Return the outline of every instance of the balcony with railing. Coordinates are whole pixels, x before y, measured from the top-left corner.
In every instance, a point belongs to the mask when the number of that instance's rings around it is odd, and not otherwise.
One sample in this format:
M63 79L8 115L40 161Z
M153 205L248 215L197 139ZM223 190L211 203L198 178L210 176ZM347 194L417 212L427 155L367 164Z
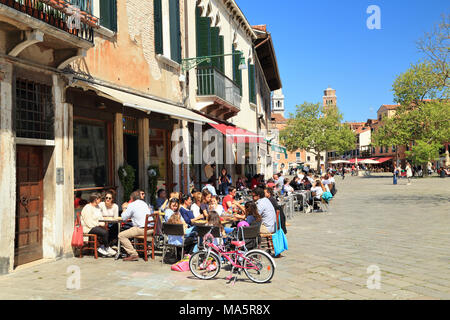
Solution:
M200 109L206 113L221 119L225 120L236 115L240 111L241 97L241 90L239 86L214 66L197 67L197 101Z
M77 38L93 43L94 39L94 28L98 27L99 23L99 19L92 15L92 4L93 0L0 0L0 14L5 15L12 19L18 18L21 22L26 21L26 16L20 16L18 12L38 20L56 28L65 33L71 34ZM40 29L33 25L31 29ZM14 11L9 10L4 7L8 7Z

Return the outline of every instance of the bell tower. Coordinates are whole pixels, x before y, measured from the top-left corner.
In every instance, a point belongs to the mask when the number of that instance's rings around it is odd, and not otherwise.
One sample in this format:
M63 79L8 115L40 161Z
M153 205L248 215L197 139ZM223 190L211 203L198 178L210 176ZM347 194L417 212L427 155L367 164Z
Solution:
M284 107L284 96L282 92L282 89L277 89L279 90L274 91L272 98L272 112L277 114L281 114L284 118L285 105Z
M336 90L331 88L332 87L328 87L325 91L324 89L323 103L323 106L326 108L334 106L335 108L337 105L337 103Z

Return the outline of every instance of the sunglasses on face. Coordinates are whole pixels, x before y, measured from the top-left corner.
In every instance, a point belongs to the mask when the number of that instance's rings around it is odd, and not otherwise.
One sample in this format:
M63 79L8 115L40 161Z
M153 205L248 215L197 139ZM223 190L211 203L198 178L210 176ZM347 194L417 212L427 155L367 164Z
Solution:
M106 200L112 200L112 197L105 197Z

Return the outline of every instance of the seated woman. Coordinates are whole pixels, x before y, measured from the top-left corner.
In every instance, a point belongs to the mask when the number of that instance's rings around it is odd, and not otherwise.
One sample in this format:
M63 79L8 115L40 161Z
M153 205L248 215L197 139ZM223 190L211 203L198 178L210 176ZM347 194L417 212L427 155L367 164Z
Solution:
M321 200L321 197L323 193L327 191L325 187L320 180L316 180L313 187L311 189L311 193L312 197L317 200ZM315 209L317 208L316 202L314 202L315 206L314 210Z
M206 189L205 188L202 192L202 201L200 207L200 212L203 216L206 220L207 219L209 211L209 207L211 200L212 194Z
M305 175L303 179L302 180L301 184L302 184L304 190L311 190L312 186L312 184L308 178L309 177Z
M114 256L116 253L116 251L109 247L109 232L104 228L105 224L104 222L99 222L99 220L103 218L101 210L98 204L101 202L101 198L100 194L96 193L92 193L89 198L89 203L85 205L81 213L81 222L83 230L83 233L93 234L97 234L101 246L97 249L99 253L105 256Z
M192 226L195 222L199 220L204 219L203 215L198 215L200 216L194 217L193 211L189 210L192 204L192 198L188 195L183 195L181 198L181 205L179 211L183 219L188 226Z
M285 195L287 195L293 193L294 191L293 187L290 184L290 180L287 178L285 178L284 183L283 190Z
M201 215L200 208L202 200L202 193L200 192L195 192L193 195L193 203L190 208L194 215L194 218L196 218Z
M115 190L109 190L105 193L104 200L98 204L103 217L107 217L118 218L119 216L119 209L118 205L114 202L115 200ZM109 235L109 239L111 243L116 242L118 234L118 223L109 223L108 225Z
M179 201L177 198L173 198L168 201L168 203L167 207L164 211L165 215L164 216L164 221L167 222L173 214L178 212L179 208Z
M251 201L249 201L243 206L238 203L236 203L236 207L237 205L241 210L242 214L235 214L235 217L243 221L246 221L250 226L255 223L260 223L262 220L262 218L258 211L257 207L255 203Z
M169 201L172 199L178 199L178 201L180 196L179 192L171 192L170 195L169 199L168 199L160 206L159 210L162 212L164 212L168 207Z
M216 196L212 196L211 199L209 209L209 211L216 211L219 215L220 216L224 213L224 209L223 206L218 203L218 197Z

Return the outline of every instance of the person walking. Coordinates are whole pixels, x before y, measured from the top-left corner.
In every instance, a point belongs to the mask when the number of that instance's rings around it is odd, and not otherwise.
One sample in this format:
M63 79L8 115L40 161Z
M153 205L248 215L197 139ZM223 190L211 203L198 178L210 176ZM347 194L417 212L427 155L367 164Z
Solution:
M394 165L393 176L393 184L396 185L397 185L397 179L399 171L396 165Z
M410 185L411 183L411 178L413 174L412 173L411 165L407 162L406 166L405 170L406 168L406 173L407 181L408 179L407 185Z

